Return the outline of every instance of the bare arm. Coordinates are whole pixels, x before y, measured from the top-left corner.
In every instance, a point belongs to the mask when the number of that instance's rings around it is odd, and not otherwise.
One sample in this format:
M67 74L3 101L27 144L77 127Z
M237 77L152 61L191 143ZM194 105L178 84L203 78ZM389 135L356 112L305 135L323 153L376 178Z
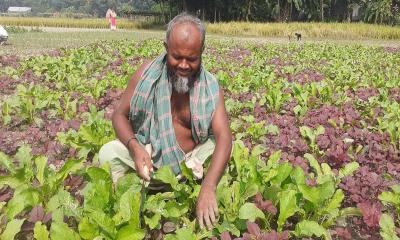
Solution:
M133 95L135 89L144 71L151 62L144 62L139 68L133 76L128 84L126 89L121 98L120 102L118 106L115 110L112 117L112 123L116 134L118 139L125 145L127 144L128 140L135 136L134 135L131 125L129 121L130 101ZM147 165L148 169L152 169L151 159L140 144L138 143L136 139L131 139L127 147L133 158L135 162L137 172L142 178L146 178L143 174L143 169L144 163ZM145 152L146 154L142 153Z
M224 97L222 89L221 88L219 95L219 102L214 114L212 122L212 129L215 136L216 146L211 160L211 164L203 181L197 203L196 214L201 228L203 228L204 222L210 230L216 221L216 217L218 214L218 208L216 198L216 187L225 169L230 157L232 146L232 137L229 126L228 119L225 108Z
M220 89L219 96L219 102L213 117L212 122L212 128L215 138L216 142L216 146L211 160L211 164L205 177L202 184L203 186L207 186L215 189L225 169L230 157L232 146L232 135L230 131L224 100L224 94L222 89Z

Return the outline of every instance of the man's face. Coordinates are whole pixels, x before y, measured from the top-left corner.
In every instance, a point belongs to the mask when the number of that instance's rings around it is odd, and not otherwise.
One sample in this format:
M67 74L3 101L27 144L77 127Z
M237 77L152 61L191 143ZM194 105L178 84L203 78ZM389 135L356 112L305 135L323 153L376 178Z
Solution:
M167 52L167 62L168 68L174 89L180 94L187 93L192 85L199 70L201 63L202 46L201 41L201 34L193 25L183 24L175 27L171 33L169 40L165 45Z

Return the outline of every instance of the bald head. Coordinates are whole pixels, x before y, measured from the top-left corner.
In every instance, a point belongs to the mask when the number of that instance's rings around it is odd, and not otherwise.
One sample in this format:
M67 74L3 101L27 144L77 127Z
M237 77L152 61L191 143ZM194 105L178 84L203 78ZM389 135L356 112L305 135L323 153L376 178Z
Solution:
M169 23L167 29L165 42L169 45L172 37L178 37L182 40L191 41L199 41L202 48L204 47L205 35L205 28L203 23L198 18L186 13L181 13L172 19Z
M186 45L190 45L196 48L198 48L202 49L203 45L202 46L202 41L201 34L196 27L190 24L186 23L181 23L183 24L177 25L171 32L167 43L170 47L172 43L178 46Z

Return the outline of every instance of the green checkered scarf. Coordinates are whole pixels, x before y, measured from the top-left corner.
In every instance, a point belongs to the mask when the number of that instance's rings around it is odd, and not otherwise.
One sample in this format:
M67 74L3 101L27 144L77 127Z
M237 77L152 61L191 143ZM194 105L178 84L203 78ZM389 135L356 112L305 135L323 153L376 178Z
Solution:
M139 82L131 99L130 106L130 122L138 140L142 145L151 144L153 149L152 158L154 166L158 168L164 165L169 165L176 175L181 172L179 163L185 159L185 154L177 142L174 129L172 122L171 108L170 101L172 89L172 84L168 81L167 60L166 52L156 58L144 72ZM219 91L219 86L217 81L213 75L201 67L197 78L193 86L190 90L190 99L191 121L192 136L196 144L204 143L212 133L211 128L212 117L218 103Z

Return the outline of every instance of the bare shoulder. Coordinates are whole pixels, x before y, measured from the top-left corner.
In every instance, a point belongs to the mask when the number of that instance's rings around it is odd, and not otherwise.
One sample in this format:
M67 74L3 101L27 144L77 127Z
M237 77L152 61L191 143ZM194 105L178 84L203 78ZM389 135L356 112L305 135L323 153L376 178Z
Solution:
M133 76L132 76L129 84L128 87L129 89L129 85L133 84L135 86L134 89L141 78L144 72L151 63L151 61L150 60L146 60L143 64L141 64Z

